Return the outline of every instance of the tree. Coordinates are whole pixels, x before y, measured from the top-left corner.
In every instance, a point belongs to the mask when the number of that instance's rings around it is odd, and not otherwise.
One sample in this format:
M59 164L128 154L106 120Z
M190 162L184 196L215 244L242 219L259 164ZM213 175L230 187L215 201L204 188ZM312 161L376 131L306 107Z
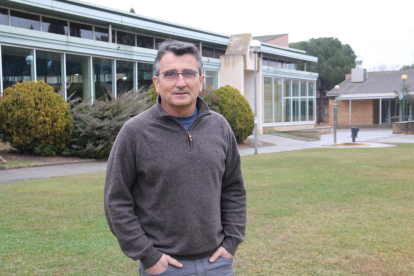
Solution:
M351 69L355 67L355 62L356 56L351 47L347 44L342 44L337 38L328 37L312 39L308 41L303 41L294 43L290 43L290 47L306 51L309 55L318 57L318 63L308 63L307 71L316 72L319 74L317 81L317 87L320 97L318 109L318 124L323 121L322 110L323 98L326 94L326 92L332 89L336 85L345 80L345 75L351 73ZM297 66L299 70L303 68L302 63Z
M405 70L414 69L414 64L410 65L412 66L408 65L405 65L400 68L400 70Z

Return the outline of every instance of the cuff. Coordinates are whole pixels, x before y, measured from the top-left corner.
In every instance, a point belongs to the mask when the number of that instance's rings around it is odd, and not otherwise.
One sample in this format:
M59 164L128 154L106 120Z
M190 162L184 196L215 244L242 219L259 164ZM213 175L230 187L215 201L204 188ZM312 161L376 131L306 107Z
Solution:
M235 239L230 237L226 237L223 241L222 246L230 253L234 256L236 251L239 244L239 242Z
M161 258L163 253L154 248L153 252L146 257L140 259L145 269L147 269L155 265Z

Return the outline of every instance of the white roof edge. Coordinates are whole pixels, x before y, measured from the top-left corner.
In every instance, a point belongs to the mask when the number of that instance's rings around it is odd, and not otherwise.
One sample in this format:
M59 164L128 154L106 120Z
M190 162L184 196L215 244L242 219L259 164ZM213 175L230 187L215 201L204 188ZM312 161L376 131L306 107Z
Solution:
M391 98L395 98L397 97L395 93L393 92L387 92L385 93L368 93L350 94L343 94L338 97L338 100L361 99L372 99Z

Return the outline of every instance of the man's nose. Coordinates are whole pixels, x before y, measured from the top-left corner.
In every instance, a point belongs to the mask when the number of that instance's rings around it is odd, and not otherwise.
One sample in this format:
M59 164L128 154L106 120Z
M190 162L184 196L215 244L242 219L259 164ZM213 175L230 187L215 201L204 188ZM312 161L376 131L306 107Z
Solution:
M186 85L186 83L182 75L183 74L179 74L177 79L176 82L176 86L179 87L185 87Z

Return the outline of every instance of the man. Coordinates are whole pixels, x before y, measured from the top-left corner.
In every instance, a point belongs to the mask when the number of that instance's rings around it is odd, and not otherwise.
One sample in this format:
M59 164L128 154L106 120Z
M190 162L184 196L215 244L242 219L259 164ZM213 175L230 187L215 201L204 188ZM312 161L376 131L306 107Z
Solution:
M105 214L110 228L117 238L121 248L125 254L134 260L139 260L140 275L160 274L165 275L234 275L232 260L238 245L244 239L246 220L246 196L239 155L235 138L226 120L220 115L209 110L207 104L197 95L201 92L205 76L202 73L202 60L199 51L193 44L175 41L166 41L160 45L154 65L155 74L153 81L159 95L155 106L126 122L116 139L108 161L104 195Z

